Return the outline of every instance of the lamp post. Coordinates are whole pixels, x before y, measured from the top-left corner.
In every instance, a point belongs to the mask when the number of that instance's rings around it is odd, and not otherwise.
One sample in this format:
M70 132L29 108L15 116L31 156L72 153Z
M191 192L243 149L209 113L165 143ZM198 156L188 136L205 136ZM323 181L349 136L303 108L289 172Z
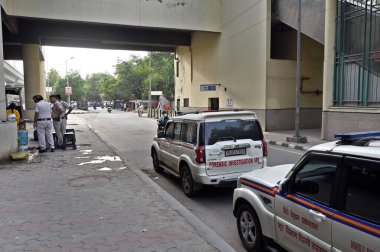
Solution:
M65 64L66 62L66 75L67 87L70 87L69 83L68 74L68 69L67 65L68 61L74 58L75 57L71 57L67 59L66 58ZM70 95L67 95L67 101L70 106L71 104L70 99Z
M296 98L295 119L295 133L293 137L288 137L285 139L289 142L303 143L307 143L307 137L305 136L301 136L300 133L300 100L301 78L301 10L302 0L298 0L298 7L297 14L298 12L297 23L297 57L296 78Z

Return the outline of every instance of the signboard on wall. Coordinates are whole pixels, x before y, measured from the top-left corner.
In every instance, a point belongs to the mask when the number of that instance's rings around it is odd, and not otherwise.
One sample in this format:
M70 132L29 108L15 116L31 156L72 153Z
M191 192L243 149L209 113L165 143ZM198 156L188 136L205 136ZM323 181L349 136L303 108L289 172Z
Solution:
M200 90L201 92L208 91L216 91L216 86L218 85L213 84L209 85L205 85L203 84L201 85L200 86Z
M68 95L72 95L72 87L65 87L65 94Z
M162 96L163 95L163 91L151 91L151 96Z
M232 98L228 98L227 101L227 105L226 103L227 107L233 107L233 99Z

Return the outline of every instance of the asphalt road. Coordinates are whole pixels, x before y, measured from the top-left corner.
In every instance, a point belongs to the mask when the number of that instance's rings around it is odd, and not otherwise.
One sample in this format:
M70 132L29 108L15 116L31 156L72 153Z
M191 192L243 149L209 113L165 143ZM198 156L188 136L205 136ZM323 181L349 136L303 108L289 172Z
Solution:
M245 251L241 245L236 228L236 221L232 213L232 201L233 189L207 187L198 195L194 198L190 199L184 195L181 189L179 180L170 174L165 174L161 175L154 172L150 156L150 147L155 134L157 125L155 120L140 118L134 113L118 111L107 113L106 110L98 109L98 113L83 114L79 116L86 120L88 124L96 130L106 142L114 147L122 154L121 158L128 161L129 163L142 170L168 192L173 196L207 225L217 233L237 251ZM268 165L270 166L297 162L302 155L302 152L285 148L269 146L268 155Z

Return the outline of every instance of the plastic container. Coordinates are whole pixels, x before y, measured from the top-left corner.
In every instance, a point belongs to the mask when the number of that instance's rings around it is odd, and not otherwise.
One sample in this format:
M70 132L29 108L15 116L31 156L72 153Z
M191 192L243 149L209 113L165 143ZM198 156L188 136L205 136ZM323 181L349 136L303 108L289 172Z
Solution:
M24 160L28 158L28 152L19 152L15 153L11 153L11 155L10 155L13 160Z
M28 144L28 131L18 131L18 145L21 146L27 146Z

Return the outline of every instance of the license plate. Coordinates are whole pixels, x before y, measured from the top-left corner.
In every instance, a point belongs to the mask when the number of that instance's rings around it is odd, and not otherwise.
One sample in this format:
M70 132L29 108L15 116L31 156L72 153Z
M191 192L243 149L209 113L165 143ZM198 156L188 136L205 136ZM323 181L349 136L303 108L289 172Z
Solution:
M246 155L246 149L234 149L230 150L226 150L225 152L225 156L227 157L231 156Z

